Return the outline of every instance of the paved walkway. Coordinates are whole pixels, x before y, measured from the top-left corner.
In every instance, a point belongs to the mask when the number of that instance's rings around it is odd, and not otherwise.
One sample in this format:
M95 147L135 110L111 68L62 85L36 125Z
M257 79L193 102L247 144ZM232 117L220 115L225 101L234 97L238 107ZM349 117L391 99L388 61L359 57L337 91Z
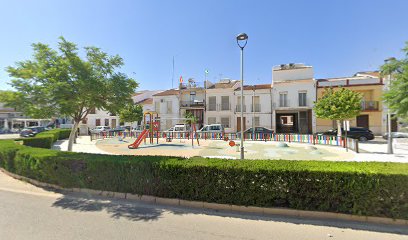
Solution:
M342 221L307 219L280 216L272 217L207 210L200 210L160 205L154 205L133 201L104 198L69 192L58 193L42 189L21 181L16 180L0 172L0 239L14 240L83 239L146 239L175 240L190 239L253 240L257 239L280 240L324 240L328 239L339 240L359 240L363 239L378 240L408 240L408 229L396 226L392 226Z
M88 136L79 136L77 139L77 143L73 145L73 151L76 152L92 153L97 154L113 154L104 151L96 147L95 143L97 142L95 141L90 141L90 137ZM56 142L52 148L53 149L63 151L67 151L68 147L68 140L60 140Z

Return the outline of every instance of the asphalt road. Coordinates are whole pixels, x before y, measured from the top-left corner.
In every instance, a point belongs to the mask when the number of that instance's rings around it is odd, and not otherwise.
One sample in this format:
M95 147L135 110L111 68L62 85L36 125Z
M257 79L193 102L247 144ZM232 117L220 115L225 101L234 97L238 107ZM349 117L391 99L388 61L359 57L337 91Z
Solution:
M408 239L408 228L336 221L301 219L282 217L265 217L253 215L236 214L229 212L206 211L148 204L123 200L116 200L100 197L95 197L74 193L58 193L45 190L11 178L0 172L0 239L12 240L17 239L41 240L54 239L165 239L269 239L277 239L281 240L290 239L303 240L342 239L351 240L355 239L386 240Z

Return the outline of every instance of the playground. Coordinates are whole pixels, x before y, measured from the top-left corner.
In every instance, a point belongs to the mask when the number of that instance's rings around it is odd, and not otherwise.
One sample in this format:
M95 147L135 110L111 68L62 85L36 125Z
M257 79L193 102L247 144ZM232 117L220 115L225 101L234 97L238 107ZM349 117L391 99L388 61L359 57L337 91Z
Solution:
M167 142L165 138L160 138L152 144L148 142L140 144L137 149L129 149L128 144L136 140L135 138L121 139L117 137L96 141L96 147L101 150L110 154L127 155L158 155L175 156L192 157L196 156L221 158L230 159L239 159L240 154L238 146L229 146L229 141L219 140L200 140L200 145L194 144L192 147L191 140L183 139L175 139L171 142ZM245 159L274 159L297 160L350 160L354 158L354 153L339 147L322 145L313 145L301 143L293 143L253 141L245 141Z
M159 132L161 120L157 112L144 112L144 122L149 123L144 126L143 131L135 135L123 133L113 137L105 136L101 139L96 140L95 146L102 151L112 154L123 155L162 155L171 156L194 157L196 156L231 159L239 159L240 155L240 147L237 140L229 139L225 136L220 135L209 139L200 133L197 133L193 119L177 119L191 124L190 131L176 134L167 132ZM319 145L312 144L311 139L298 136L298 140L309 141L309 143L298 143L291 141L288 137L288 141L245 141L245 159L274 159L297 160L352 160L355 154L337 146Z

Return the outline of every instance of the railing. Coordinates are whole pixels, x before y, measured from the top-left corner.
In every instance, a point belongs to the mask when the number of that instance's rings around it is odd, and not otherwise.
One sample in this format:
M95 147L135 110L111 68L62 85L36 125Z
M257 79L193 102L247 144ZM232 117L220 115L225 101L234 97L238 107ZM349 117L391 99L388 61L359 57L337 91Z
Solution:
M223 111L227 111L231 110L230 104L228 103L222 103L224 104L220 104L220 110Z
M236 105L236 110L234 111L239 112L241 111L241 105ZM246 105L243 105L243 112L246 112Z
M251 107L251 112L261 112L261 104L252 104Z
M207 110L210 111L217 111L217 105L215 104L208 104L208 106Z
M200 101L181 101L181 107L204 107L205 103L204 105L204 100Z
M333 136L310 134L274 134L253 133L246 133L244 136L244 140L259 141L268 141L289 142L307 143L315 145L326 145L337 146L349 149L358 153L359 151L358 140L356 139ZM206 140L236 140L240 139L240 133L220 133L202 132L192 133L190 130L185 132L154 132L153 137L177 139L191 139L191 137ZM121 137L125 138L128 137L137 138L141 133L141 131L134 131L130 132L108 132L94 133L90 136L92 140L116 137ZM147 138L149 138L151 133L149 131Z
M362 101L361 103L361 107L363 111L366 110L378 110L379 108L379 102L377 101Z

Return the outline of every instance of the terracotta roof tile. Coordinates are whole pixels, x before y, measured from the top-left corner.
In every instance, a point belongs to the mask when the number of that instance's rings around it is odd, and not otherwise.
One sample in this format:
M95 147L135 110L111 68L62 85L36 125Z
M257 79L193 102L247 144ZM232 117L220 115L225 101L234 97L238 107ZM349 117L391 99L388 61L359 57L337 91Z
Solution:
M168 90L158 93L152 96L164 96L177 95L179 94L179 90L175 89L172 89Z

